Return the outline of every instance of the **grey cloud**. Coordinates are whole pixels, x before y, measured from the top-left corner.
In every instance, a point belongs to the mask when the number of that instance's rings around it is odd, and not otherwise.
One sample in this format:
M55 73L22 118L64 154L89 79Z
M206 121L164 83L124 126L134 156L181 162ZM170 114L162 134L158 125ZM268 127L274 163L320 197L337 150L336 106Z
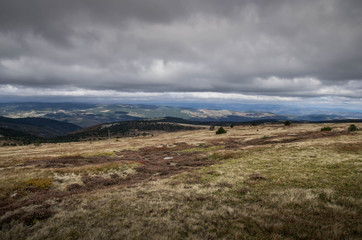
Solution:
M166 0L100 0L34 0L30 1L14 0L0 0L0 84L13 84L32 87L53 87L72 86L87 89L154 92L171 91L207 91L286 96L320 96L331 95L357 97L361 92L362 70L362 1L342 0L317 0L295 1L277 0L273 1L201 0L172 1Z

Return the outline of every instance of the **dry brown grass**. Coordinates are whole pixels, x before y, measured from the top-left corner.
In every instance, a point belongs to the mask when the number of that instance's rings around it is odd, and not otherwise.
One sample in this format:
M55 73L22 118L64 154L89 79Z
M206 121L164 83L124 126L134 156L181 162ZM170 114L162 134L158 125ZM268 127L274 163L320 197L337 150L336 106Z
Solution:
M0 228L0 239L359 239L361 235L362 192L361 163L362 135L360 131L351 133L346 130L350 124L327 124L334 130L326 134L320 131L324 124L293 124L287 127L282 125L242 126L227 129L227 134L219 136L208 129L157 135L152 137L125 138L111 141L53 144L43 144L39 146L0 147Z

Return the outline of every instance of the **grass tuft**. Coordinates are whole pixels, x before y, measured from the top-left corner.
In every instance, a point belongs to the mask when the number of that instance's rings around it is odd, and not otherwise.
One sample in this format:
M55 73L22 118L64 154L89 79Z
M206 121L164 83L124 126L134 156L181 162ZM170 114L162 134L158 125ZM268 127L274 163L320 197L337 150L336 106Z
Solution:
M49 189L52 185L52 179L50 178L34 178L24 181L25 185L37 188L38 189Z

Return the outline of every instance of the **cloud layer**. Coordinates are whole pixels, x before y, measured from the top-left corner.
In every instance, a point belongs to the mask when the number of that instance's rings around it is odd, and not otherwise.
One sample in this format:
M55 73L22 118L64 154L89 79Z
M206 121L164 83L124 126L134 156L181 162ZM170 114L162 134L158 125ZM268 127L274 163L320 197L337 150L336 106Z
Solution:
M90 94L95 90L127 92L212 92L283 97L318 97L329 96L362 98L362 2L350 0L258 0L254 1L222 0L185 0L181 1L159 0L60 0L0 0L0 85L5 89L9 86L14 86L18 89L64 89L73 88L82 89Z

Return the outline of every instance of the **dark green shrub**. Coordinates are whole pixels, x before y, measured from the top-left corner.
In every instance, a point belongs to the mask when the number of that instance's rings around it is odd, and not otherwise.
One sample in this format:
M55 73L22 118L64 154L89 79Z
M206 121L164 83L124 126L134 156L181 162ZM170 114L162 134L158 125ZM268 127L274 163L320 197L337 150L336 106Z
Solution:
M231 123L230 128L233 128L234 126L234 124L232 124Z
M325 127L321 128L321 131L331 131L332 129L332 128L328 126L329 127Z
M212 124L209 128L210 131L213 131L215 128L214 124L213 126Z
M359 129L353 124L351 124L348 129L350 131L356 131Z
M287 126L291 125L291 122L288 120L284 122L284 125Z
M219 127L217 131L216 130L216 134L223 134L228 132L222 127Z

